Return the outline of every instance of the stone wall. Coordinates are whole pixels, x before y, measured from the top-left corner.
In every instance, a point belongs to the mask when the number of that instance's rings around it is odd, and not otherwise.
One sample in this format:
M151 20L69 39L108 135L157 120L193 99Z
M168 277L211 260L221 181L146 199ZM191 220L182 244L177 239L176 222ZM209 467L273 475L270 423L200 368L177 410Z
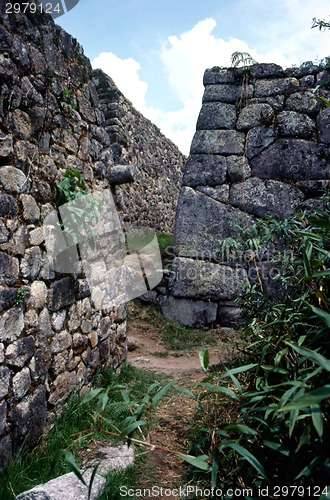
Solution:
M127 229L133 226L143 226L153 228L157 231L164 231L173 235L175 214L182 178L183 169L186 159L172 141L166 138L154 124L135 109L115 85L112 79L100 70L95 70L93 74L101 103L101 107L106 119L105 126L111 141L114 158L117 163L134 165L136 175L134 184L127 184L117 188L117 199L124 215L124 224Z
M239 316L240 311L234 301L242 292L242 285L256 274L248 261L236 263L219 251L219 240L228 237L234 237L257 218L269 214L275 218L284 219L297 210L317 205L321 190L329 184L330 138L330 108L325 108L315 96L329 98L330 72L316 66L284 70L275 64L258 64L245 71L215 67L205 72L203 104L197 122L197 128L184 172L182 187L177 210L175 232L175 255L170 282L171 296L162 300L162 310L171 319L189 326L218 322L226 324ZM275 293L270 274L271 268L266 255L259 264L265 293Z
M127 209L121 216L127 221L171 230L177 185L169 186L167 176L174 182L178 181L183 158L176 148L159 133L155 127L142 117L116 89L120 99L101 107L90 63L78 42L53 22L50 16L43 14L5 14L5 1L0 6L0 238L0 468L8 456L20 449L23 442L28 446L36 442L46 423L50 424L56 413L60 412L72 391L84 392L91 388L91 376L103 366L118 368L126 356L126 307L122 306L99 309L95 307L85 274L79 269L74 273L62 274L54 271L45 244L44 220L55 208L56 184L63 179L67 168L80 170L90 192L111 190L117 202L117 208ZM127 164L134 164L138 170L143 159L143 164L137 176L138 188L116 193L117 185L131 177L132 169ZM116 122L110 122L110 108L118 120L129 139L130 146L124 144L120 133L114 133ZM148 202L155 207L148 218ZM149 163L152 148L154 152L153 162ZM146 145L151 136L152 146ZM107 122L102 109L108 113ZM169 174L174 167L174 175ZM146 202L145 191L149 197ZM156 165L157 154L160 158Z

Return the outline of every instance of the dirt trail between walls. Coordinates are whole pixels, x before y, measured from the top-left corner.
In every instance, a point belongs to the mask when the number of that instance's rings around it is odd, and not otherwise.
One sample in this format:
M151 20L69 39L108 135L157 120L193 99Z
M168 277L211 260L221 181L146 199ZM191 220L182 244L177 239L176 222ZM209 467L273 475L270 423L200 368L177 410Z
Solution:
M170 344L164 342L162 334L167 320L149 309L130 302L129 307L129 317L127 333L128 347L128 362L138 368L162 373L177 380L177 384L191 390L195 390L195 384L205 378L205 373L201 367L198 355L203 345L198 343L198 334L196 345L184 350L173 349ZM161 447L186 453L187 436L185 427L192 422L195 411L195 401L190 397L178 391L174 394L161 400L155 415L157 422L152 432L152 443ZM172 500L180 498L179 489L188 485L185 476L187 469L187 464L176 455L157 448L148 453L147 472L139 488L151 489L150 495L146 494L141 496L136 495L135 498L166 498ZM235 342L239 334L232 329L219 327L208 330L209 344L205 335L205 329L202 333L205 347L209 348L211 365L225 363L236 355ZM189 330L183 332L179 330L180 336L190 335ZM137 454L141 451L136 449Z

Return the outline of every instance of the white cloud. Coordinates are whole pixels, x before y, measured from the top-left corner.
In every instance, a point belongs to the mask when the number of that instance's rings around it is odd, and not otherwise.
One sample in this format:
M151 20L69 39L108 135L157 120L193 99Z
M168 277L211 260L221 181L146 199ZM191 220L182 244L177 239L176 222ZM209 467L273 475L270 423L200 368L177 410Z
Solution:
M121 59L111 52L101 52L92 62L93 69L100 68L113 79L120 90L134 105L138 110L142 111L146 107L145 102L145 95L147 91L148 85L146 82L140 80L138 73L141 68L140 64L135 60L133 58Z
M212 17L198 22L191 30L177 35L170 36L162 44L158 54L169 83L183 105L179 111L169 111L148 107L146 101L147 83L141 80L139 76L140 64L132 58L121 59L110 52L104 52L92 61L93 68L99 67L112 77L125 96L130 99L135 107L158 126L164 134L175 142L184 154L188 154L202 100L203 88L202 80L205 69L215 66L230 66L232 53L236 51L247 52L259 62L272 62L287 67L315 57L318 48L322 46L315 30L309 30L312 17L325 17L328 11L326 6L327 0L318 0L322 7L317 9L307 0L279 0L283 10L283 22L280 26L271 24L271 19L265 21L258 31L267 40L264 50L259 50L243 40L232 38L226 40L215 37L212 33L217 24ZM262 0L254 0L255 5ZM322 57L327 54L317 54ZM325 37L323 43L327 42Z

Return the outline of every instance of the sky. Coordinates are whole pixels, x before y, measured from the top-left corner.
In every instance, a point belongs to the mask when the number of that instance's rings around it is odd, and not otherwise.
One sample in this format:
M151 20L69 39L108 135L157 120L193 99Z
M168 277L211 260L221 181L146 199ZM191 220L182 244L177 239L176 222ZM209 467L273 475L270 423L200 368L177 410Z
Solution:
M231 54L236 51L247 52L258 62L278 63L285 68L300 64L305 61L317 61L330 55L330 30L322 31L311 29L313 17L329 20L330 10L330 0L101 0L81 0L76 7L55 21L81 43L94 68L100 68L111 77L122 92L133 104L135 108L159 127L161 131L175 143L184 154L188 155L202 101L204 71L215 66L231 66Z

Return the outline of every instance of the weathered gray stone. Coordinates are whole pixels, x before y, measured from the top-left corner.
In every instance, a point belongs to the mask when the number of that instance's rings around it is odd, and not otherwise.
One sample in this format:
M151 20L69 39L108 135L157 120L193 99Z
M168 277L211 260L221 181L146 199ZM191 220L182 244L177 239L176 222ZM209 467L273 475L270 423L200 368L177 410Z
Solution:
M29 70L30 68L30 63L28 47L21 37L22 36L16 35L15 35L13 39L12 53L14 61L20 66L24 68L25 70Z
M282 111L277 117L278 130L280 135L285 136L290 136L305 139L309 139L316 131L315 125L313 120L304 114L293 111Z
M185 168L182 182L183 186L187 186L194 187L202 185L214 186L222 184L226 181L226 158L219 155L189 155Z
M192 259L177 257L173 260L172 271L172 277L169 284L172 294L176 297L183 297L219 300L224 299L231 299L240 296L243 292L243 288L247 283L247 273L245 269L241 268L232 268L228 266Z
M30 294L31 302L32 306L37 309L40 309L44 307L46 303L48 291L46 284L42 281L34 281L31 286L30 290Z
M134 182L136 177L135 169L133 165L117 165L107 169L106 173L106 177L110 184L116 185L130 183Z
M330 144L330 109L329 107L323 110L322 110L318 117L317 122L318 133L320 141L326 143L326 144Z
M6 395L7 397L9 387L10 379L10 375L11 373L8 367L2 366L0 366L0 399L3 399Z
M14 342L8 346L5 352L6 359L7 365L22 368L31 357L33 356L35 348L35 341L33 336L29 336L20 339Z
M11 216L16 216L18 212L18 208L17 204L15 200L11 195L5 194L0 194L0 216L6 217Z
M301 139L279 139L277 142L270 145L267 150L262 151L258 156L252 159L250 163L253 174L262 178L288 181L293 180L297 181L302 180L325 179L329 179L329 171L330 153L324 145L311 142Z
M197 122L196 126L197 130L222 129L230 129L235 128L236 120L236 109L235 105L222 103L204 103L200 112Z
M95 371L100 364L100 356L99 349L96 347L92 349L89 348L82 353L81 357L85 366L93 371Z
M17 339L21 334L23 330L24 326L24 316L22 308L15 307L9 310L3 314L0 318L0 341L2 342L9 343Z
M32 127L30 118L28 114L21 110L17 109L13 113L12 117L13 125L13 132L14 136L19 138L26 139L30 138L32 133Z
M55 331L59 331L63 329L65 322L67 313L65 309L58 311L53 313L51 321L52 326Z
M226 103L234 103L238 101L242 98L242 85L228 85L224 84L222 85L208 85L205 89L203 97L203 102L215 102L220 101ZM249 85L244 91L244 98L251 98L253 95L253 85Z
M24 257L21 261L20 267L22 276L26 279L32 281L36 279L40 271L41 267L41 251L39 247L31 247L25 252Z
M238 156L228 156L227 159L227 164L228 178L231 183L243 181L250 177L251 171L247 158Z
M44 227L40 227L30 231L29 236L29 244L32 246L37 246L41 244L45 239Z
M70 353L69 351L63 351L59 353L54 355L52 359L51 372L51 373L53 377L57 377L60 373L63 373L66 369L68 364Z
M274 112L272 108L269 104L255 104L244 107L239 114L236 126L237 130L246 130L258 126L271 124L274 120Z
M258 79L264 78L275 77L280 77L284 75L284 72L282 67L276 64L270 63L262 63L251 66L249 69L251 77Z
M0 163L2 163L9 159L12 156L13 152L13 136L11 135L6 135L2 132L0 135Z
M73 472L61 476L35 488L19 495L15 500L86 500L88 495L88 489L77 477ZM101 475L96 474L94 478L91 493L90 500L96 500L105 484L106 480ZM83 474L86 484L89 484L92 472L87 471Z
M163 314L171 321L187 327L200 327L206 325L211 324L216 322L218 305L215 302L199 300L193 300L178 298L171 296L162 301L161 309Z
M0 402L0 434L1 436L6 426L7 418L7 405L5 401L4 400L1 404Z
M281 219L287 218L288 216L292 215L304 198L303 193L296 187L277 181L269 180L265 182L257 178L250 178L244 182L232 185L230 192L230 201L232 205L246 211L254 216L261 217L267 214L271 214Z
M73 279L68 277L53 283L50 290L50 294L49 311L56 311L66 306L74 303L75 299L75 285Z
M46 397L46 390L44 386L38 386L38 388L31 394L25 397L9 414L9 419L12 423L13 435L13 446L15 454L22 446L24 442L25 447L30 447L34 444L40 436L46 420L46 412L47 408Z
M223 203L228 203L229 201L229 185L227 184L222 184L224 185L214 187L206 186L198 186L197 185L196 190L201 192L214 199Z
M239 210L219 202L201 193L197 192L190 188L184 187L181 192L178 205L175 235L175 249L177 255L184 257L190 257L206 259L210 259L217 258L219 251L219 240L230 236L233 237L237 234L239 230L237 226L245 227L247 223L251 223L252 219Z
M48 345L44 345L37 349L29 364L30 373L33 381L39 383L44 383L50 367L51 366L52 356L50 349Z
M30 372L29 368L25 367L13 377L12 385L13 387L13 395L15 400L19 400L23 398L26 394L30 387L31 383L31 379Z
M260 127L253 128L247 133L246 148L246 156L249 160L255 156L265 149L276 140L277 136L277 129L273 126L264 126Z
M38 169L40 173L40 176L49 181L53 181L56 177L58 171L54 161L50 156L46 155L42 155L39 159L39 165Z
M56 335L55 335L53 340L51 344L51 352L54 354L58 353L64 350L69 349L72 345L72 338L70 334L66 331L63 331Z
M39 325L39 329L42 336L43 337L47 337L53 334L53 332L51 326L50 317L48 309L46 307L40 312L38 321Z
M13 306L15 303L17 292L15 288L11 288L0 286L0 312Z
M194 136L191 147L190 154L221 154L228 155L243 154L244 150L245 134L232 130L198 130Z
M5 253L0 251L0 284L14 285L18 278L19 272L19 268L18 259L14 258L9 255Z
M33 144L28 141L23 140L19 140L15 142L14 149L15 164L17 168L25 169L27 165L34 164L37 160L39 153L38 148Z
M266 80L260 80L256 81L254 93L255 97L270 96L278 94L287 94L297 92L299 89L299 82L296 78L291 77L287 78L276 79Z
M5 358L4 357L4 350L5 348L3 343L0 343L0 361L1 365L3 363Z
M234 68L224 68L215 66L215 67L206 70L204 74L203 82L204 86L223 83L229 84L233 84L237 83L237 79L236 72Z
M27 328L37 328L38 326L38 316L37 312L33 309L30 309L26 311L24 317L24 326Z
M244 310L241 308L233 306L220 306L220 304L218 308L217 321L218 323L223 326L228 327L240 322L244 316Z
M40 210L34 198L30 195L21 194L20 199L21 203L22 201L23 211L23 217L26 222L31 223L36 223L40 218Z
M21 225L13 235L10 239L8 243L2 246L2 249L13 255L23 256L25 252L26 248L28 244L28 230L25 225Z
M310 92L298 92L291 95L286 101L285 105L285 109L302 113L306 113L313 117L317 115L321 108L321 102L316 99L314 95Z
M9 232L6 227L2 219L0 219L0 244L1 244L7 241L9 236Z
M54 382L51 389L51 393L49 399L49 404L55 405L57 406L65 402L69 397L72 392L76 387L77 379L76 373L63 372L59 375Z

